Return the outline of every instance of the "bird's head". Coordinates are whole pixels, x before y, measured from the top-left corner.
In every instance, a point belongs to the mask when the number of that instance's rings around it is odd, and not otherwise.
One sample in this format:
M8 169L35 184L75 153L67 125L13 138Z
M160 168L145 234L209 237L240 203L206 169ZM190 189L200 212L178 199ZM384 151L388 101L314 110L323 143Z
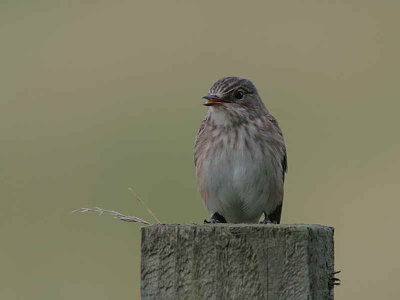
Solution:
M210 89L208 94L202 97L207 100L204 104L206 106L211 106L220 109L232 109L235 107L239 108L256 109L254 110L265 108L258 94L257 90L255 86L250 80L239 77L224 77L215 82Z

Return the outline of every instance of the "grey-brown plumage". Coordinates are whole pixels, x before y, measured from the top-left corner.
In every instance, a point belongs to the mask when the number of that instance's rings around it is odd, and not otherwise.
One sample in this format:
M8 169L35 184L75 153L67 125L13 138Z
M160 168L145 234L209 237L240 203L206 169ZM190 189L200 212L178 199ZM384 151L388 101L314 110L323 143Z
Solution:
M265 222L280 223L283 195L283 189L285 174L287 168L286 149L282 132L277 121L268 111L262 102L256 88L252 82L246 79L238 77L226 77L217 81L211 88L208 95L204 96L207 101L204 105L209 106L208 112L200 127L195 144L195 160L198 188L211 216L210 222L251 223L258 222L262 214L265 213Z

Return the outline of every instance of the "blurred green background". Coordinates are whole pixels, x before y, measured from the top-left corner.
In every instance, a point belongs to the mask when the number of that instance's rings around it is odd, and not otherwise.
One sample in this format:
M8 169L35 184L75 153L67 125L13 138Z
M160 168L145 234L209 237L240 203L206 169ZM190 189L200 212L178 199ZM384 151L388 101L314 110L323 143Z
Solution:
M140 265L140 225L120 222L104 216L70 214L72 209L97 206L151 219L127 190L132 186L163 222L200 222L208 216L196 190L192 152L194 138L206 110L201 99L214 81L223 76L234 75L246 77L254 81L267 106L279 120L287 141L289 166L283 215L283 223L317 223L336 226L336 269L342 270L342 286L336 289L336 299L396 299L399 293L400 266L399 135L399 13L400 4L396 1L217 1L110 1L82 0L0 1L0 187L1 195L0 226L0 299L139 299Z

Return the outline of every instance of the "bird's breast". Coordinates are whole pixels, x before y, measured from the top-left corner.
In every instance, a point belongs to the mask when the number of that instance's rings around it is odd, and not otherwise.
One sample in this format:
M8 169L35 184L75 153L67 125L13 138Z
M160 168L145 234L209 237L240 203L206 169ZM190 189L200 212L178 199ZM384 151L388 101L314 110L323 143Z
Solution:
M243 220L254 220L251 218L258 218L262 212L266 202L269 183L276 173L272 156L268 150L268 145L255 138L256 128L248 127L241 127L228 130L219 130L215 128L211 131L207 133L208 137L204 142L203 147L200 152L197 164L197 175L200 192L210 211L215 211L233 216L234 219L237 213L239 218L246 218Z
M261 148L267 146L261 145L251 136L251 129L238 128L218 133L218 128L211 135L206 147L201 155L199 168L210 184L219 186L227 186L231 188L237 188L247 184L264 173L268 158L264 155L266 151Z

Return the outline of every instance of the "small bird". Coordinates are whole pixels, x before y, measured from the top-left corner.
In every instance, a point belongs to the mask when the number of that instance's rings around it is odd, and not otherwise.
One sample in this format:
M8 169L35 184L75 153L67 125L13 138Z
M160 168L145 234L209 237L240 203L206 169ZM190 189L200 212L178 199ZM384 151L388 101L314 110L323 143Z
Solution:
M207 101L203 104L209 107L206 117L202 122L195 141L194 158L199 192L211 216L210 220L204 223L257 223L264 213L263 223L280 223L283 199L285 174L287 170L287 161L286 148L282 132L277 121L269 112L263 103L254 84L249 80L238 77L224 77L215 82L210 89L208 94L203 97Z

